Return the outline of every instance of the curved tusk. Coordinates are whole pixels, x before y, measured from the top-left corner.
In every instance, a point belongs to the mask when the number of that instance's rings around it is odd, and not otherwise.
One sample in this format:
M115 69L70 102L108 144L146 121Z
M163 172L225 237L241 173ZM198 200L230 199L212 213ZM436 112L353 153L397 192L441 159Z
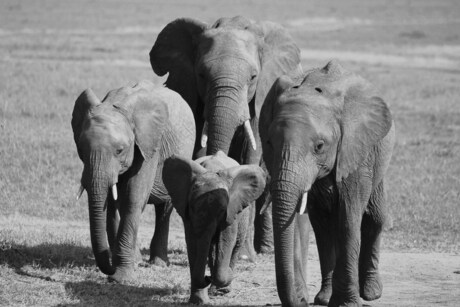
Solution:
M208 136L207 133L208 127L208 123L209 122L205 121L203 126L201 140L201 144L202 148L206 147L207 145Z
M299 214L304 214L306 209L307 202L308 192L305 192L302 196L301 204L299 212Z
M254 151L257 148L255 138L250 124L249 120L246 120L244 123L244 127L246 135L248 138L250 142L253 149Z
M112 187L112 195L114 200L117 200L118 196L116 184L115 183Z
M80 183L80 185L79 189L76 195L76 200L79 200L85 189L84 188Z

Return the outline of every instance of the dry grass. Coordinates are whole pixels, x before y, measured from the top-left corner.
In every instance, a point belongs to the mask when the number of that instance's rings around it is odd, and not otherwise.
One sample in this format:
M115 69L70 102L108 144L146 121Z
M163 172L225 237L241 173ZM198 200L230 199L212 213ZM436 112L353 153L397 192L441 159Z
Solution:
M339 1L323 1L314 4L295 0L290 7L283 2L236 1L230 3L171 1L162 3L101 1L53 1L1 1L0 7L0 149L0 305L78 305L129 306L182 304L188 296L188 270L181 223L176 215L173 220L169 252L173 265L167 268L140 267L138 281L124 285L108 284L94 266L89 242L86 197L75 203L74 197L82 169L73 141L70 120L74 101L82 90L91 86L100 97L109 90L139 79L161 80L153 75L148 62L148 53L158 31L168 22L177 17L190 16L210 22L220 16L245 15L255 19L267 19L284 23L304 50L357 53L345 65L365 76L380 88L384 97L391 105L397 128L397 142L387 180L390 220L384 234L384 249L449 252L460 253L460 115L459 102L460 92L459 55L460 37L456 31L460 17L460 5L454 1L419 0L413 6L407 1L350 1L345 5ZM263 256L254 264L241 263L234 291L227 296L213 299L213 304L255 304L278 303L271 256ZM388 66L364 64L359 54L390 54L404 58L418 57L429 64L433 61L447 60L458 65L450 69L413 69L402 64ZM147 248L153 229L153 210L149 207L143 217L142 240L145 259L148 254ZM309 57L304 60L304 67L324 65L324 60Z

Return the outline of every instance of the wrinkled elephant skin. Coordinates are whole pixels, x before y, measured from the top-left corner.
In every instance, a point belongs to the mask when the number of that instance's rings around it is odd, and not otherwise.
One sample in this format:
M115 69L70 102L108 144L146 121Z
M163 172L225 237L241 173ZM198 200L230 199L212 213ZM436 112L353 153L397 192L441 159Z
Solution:
M101 102L91 89L84 91L76 100L72 116L72 126L79 156L84 165L81 181L81 185L88 194L91 239L93 252L99 269L113 281L121 281L132 278L136 253L137 233L141 211L146 203L156 204L156 218L155 233L152 239L150 251L150 260L155 263L167 263L167 246L170 214L172 210L170 199L161 180L161 171L164 160L173 154L180 154L188 157L192 156L195 134L195 127L193 115L187 104L177 93L147 81L143 81L131 87L125 87L110 91Z
M191 275L191 293L189 302L197 304L204 304L209 302L208 289L211 284L218 290L228 290L233 277L233 271L240 251L245 241L249 225L250 208L265 188L265 173L260 167L253 165L240 165L234 160L225 155L222 151L218 151L215 155L201 157L195 161L178 156L173 156L165 161L163 173L163 180L168 191L171 196L173 205L183 220ZM205 276L206 263L210 265L211 279Z
M305 228L295 222L295 215L305 213L306 207L316 237L322 276L322 288L315 298L315 304L334 306L361 306L360 296L367 301L379 298L382 292L382 285L378 271L379 253L382 227L385 221L385 197L383 179L390 162L394 141L394 124L388 106L378 95L370 84L360 77L344 69L339 63L332 61L323 68L310 71L300 78L295 79L285 76L278 79L273 86L261 111L260 128L264 160L271 177L270 189L272 194L275 255L278 293L284 307L301 305L308 301L305 288L302 284L306 277L298 275L305 272L298 254L301 249L294 235L296 229ZM301 241L308 240L308 230L302 230ZM306 259L307 255L299 255Z
M271 86L278 77L288 73L301 74L300 51L287 31L280 25L270 22L255 22L240 16L231 18L220 18L212 26L191 18L180 18L171 22L160 32L150 53L150 62L155 73L160 76L169 73L166 86L180 93L193 110L197 127L194 157L198 158L205 154L211 155L220 150L240 163L261 165L261 146L258 128L260 109ZM272 251L271 211L267 210L263 215L255 214L257 228L254 243L257 251ZM262 204L258 205L259 210Z

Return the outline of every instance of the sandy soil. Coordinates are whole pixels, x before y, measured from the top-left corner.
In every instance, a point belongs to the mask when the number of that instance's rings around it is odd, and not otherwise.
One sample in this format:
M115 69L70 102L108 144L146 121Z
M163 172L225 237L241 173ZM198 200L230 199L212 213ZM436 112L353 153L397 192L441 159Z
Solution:
M441 253L434 253L396 252L384 251L381 256L381 272L383 280L384 290L382 297L376 301L368 302L363 301L363 306L459 306L460 300L460 255L456 255ZM236 280L235 289L236 293L229 296L239 296L248 291L253 291L256 298L249 305L263 305L268 304L279 305L279 300L275 288L275 278L274 265L267 263L259 263L254 270L242 272ZM309 303L313 306L313 299L320 287L320 279L319 264L315 246L311 246L308 268ZM259 286L256 281L266 280L269 279L272 287Z

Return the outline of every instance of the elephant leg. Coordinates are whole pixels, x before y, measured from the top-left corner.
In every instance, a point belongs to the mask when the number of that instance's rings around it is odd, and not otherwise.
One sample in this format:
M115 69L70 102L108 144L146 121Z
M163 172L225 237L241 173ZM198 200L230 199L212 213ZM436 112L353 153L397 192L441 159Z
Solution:
M249 223L246 238L244 244L244 248L240 254L241 259L246 259L250 261L251 262L255 262L256 256L256 254L254 248L254 222L256 213L255 212L255 206L250 204L249 209L250 207Z
M309 244L309 224L308 215L305 214L303 215L296 214L295 222L294 239L294 261L295 283L295 288L297 292L297 297L303 297L306 303L308 303L307 275L308 246Z
M333 215L335 222L334 234L336 247L336 263L333 274L332 284L333 290L328 306L332 307L339 306L362 306L359 291L359 275L358 271L360 247L361 243L361 224L364 211L370 197L372 185L364 181L366 177L360 174L356 173L349 176L339 192L342 194L337 207L333 207Z
M256 201L256 205L254 227L254 242L255 252L263 254L273 252L274 247L273 246L272 215L271 217L271 203L261 215L260 212L268 200L268 196L269 191L267 189Z
M360 295L364 300L369 301L377 299L381 296L383 287L378 269L380 248L381 239L381 235L385 221L385 197L383 181L382 181L373 192L369 201L367 209L364 214L361 226L361 246L359 264L359 273Z
M137 245L137 234L141 212L140 205L138 209L137 207L131 208L121 208L120 213L120 223L117 238L117 244L115 248L115 252L113 258L113 263L116 268L116 272L112 275L109 276L109 280L119 282L133 278L133 274L135 262L135 256Z
M338 225L336 229L336 265L334 269L332 283L333 288L331 297L328 306L332 307L341 306L351 307L358 306L362 306L359 294L359 285L358 268L360 245L360 229L362 217L362 207L358 205L361 208L356 208L356 203L348 201L342 201L339 206Z
M115 250L116 240L119 226L120 218L119 213L113 201L108 201L107 210L107 224L106 229L110 248L112 255L114 254Z
M151 241L150 248L150 258L149 262L155 265L164 267L169 265L168 257L167 252L169 233L169 229L170 217L173 207L171 201L161 204L155 205L156 220L155 227L154 235Z
M312 227L315 235L319 258L322 279L321 288L314 298L314 305L328 305L332 292L332 277L336 259L335 254L335 249L333 231L332 227L333 223L331 216L331 213L319 206L309 206L309 211L308 211Z
M113 265L116 269L115 273L109 276L109 280L119 282L133 278L135 262L135 255L137 251L137 236L142 209L146 203L154 182L158 159L157 155L150 160L140 162L130 169L130 173L126 175L125 182L120 185L120 196L119 200L120 206L119 210L120 216L120 222L117 237L115 251L113 258Z

